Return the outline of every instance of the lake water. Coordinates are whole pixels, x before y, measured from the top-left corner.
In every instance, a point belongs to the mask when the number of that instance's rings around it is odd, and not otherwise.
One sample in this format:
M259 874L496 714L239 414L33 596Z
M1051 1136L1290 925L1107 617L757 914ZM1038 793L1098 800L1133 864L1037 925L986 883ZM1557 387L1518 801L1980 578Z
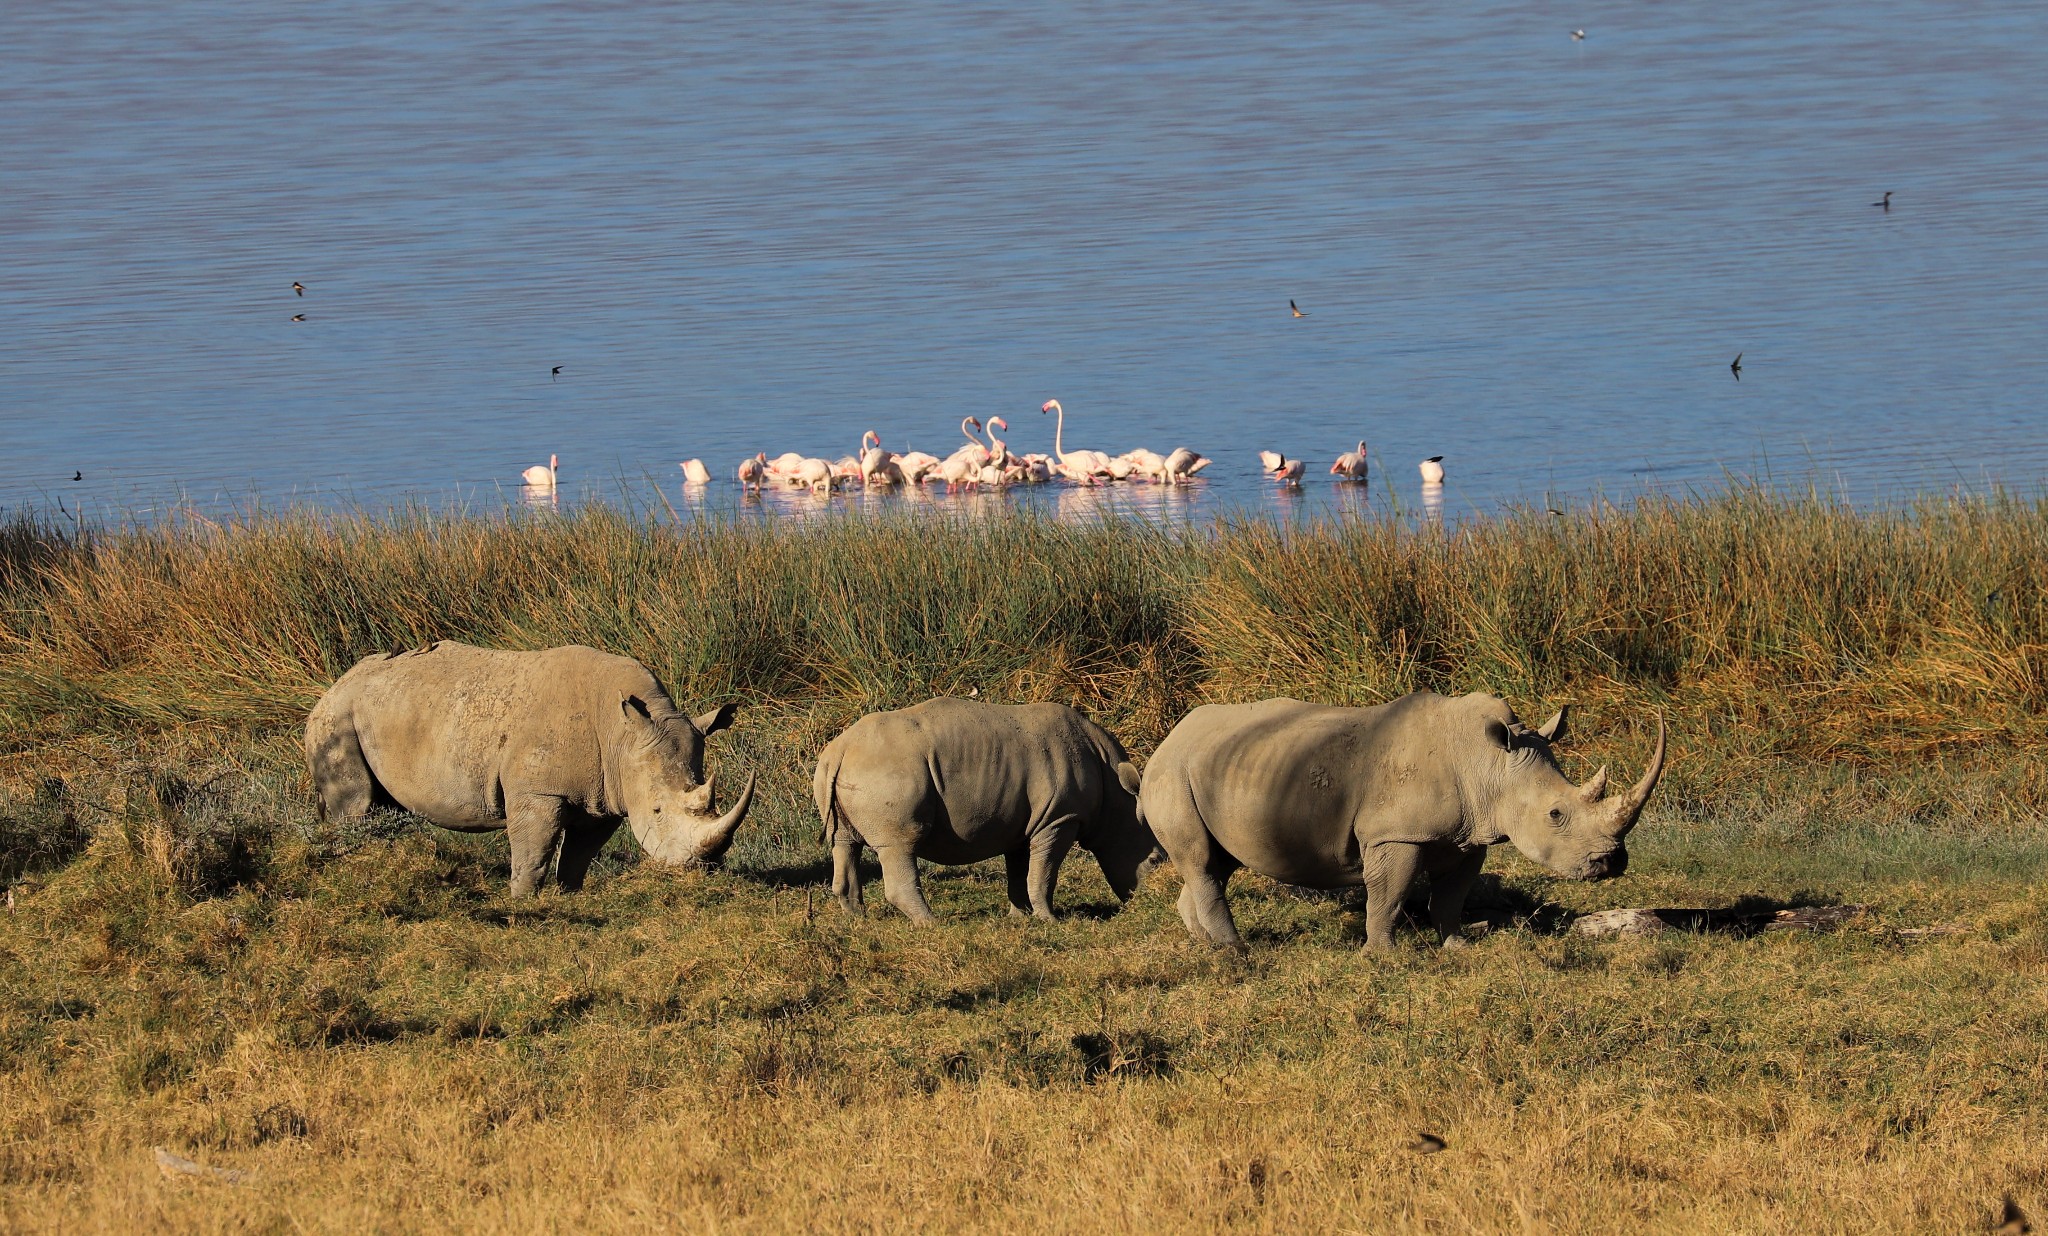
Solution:
M516 502L520 469L560 454L563 498L735 505L732 465L755 450L841 456L871 427L892 447L950 451L962 415L1007 416L1013 449L1051 449L1050 396L1067 407L1069 447L1190 446L1217 458L1193 493L1060 491L1020 499L1085 513L1108 502L1179 511L1417 505L1417 459L1445 456L1447 512L1723 485L1729 472L1820 484L1860 502L1999 482L2037 493L2048 474L2048 6L1953 6L1918 0L1783 4L1186 5L394 3L94 0L11 10L0 80L0 415L10 452L0 504L147 517L170 506ZM1361 436L1381 469L1364 496L1323 474ZM1262 446L1308 459L1308 486L1284 496L1258 474ZM705 457L718 483L686 495L676 461Z

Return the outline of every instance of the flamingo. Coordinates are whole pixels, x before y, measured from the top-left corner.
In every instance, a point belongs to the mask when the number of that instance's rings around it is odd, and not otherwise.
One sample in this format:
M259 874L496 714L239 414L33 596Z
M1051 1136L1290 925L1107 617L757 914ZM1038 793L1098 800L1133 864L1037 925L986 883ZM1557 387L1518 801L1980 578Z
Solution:
M949 493L957 486L971 486L978 480L982 465L978 464L961 452L957 452L952 456L941 462L931 475L943 480Z
M1266 471L1272 478L1290 487L1299 487L1300 479L1306 470L1304 461L1297 459L1290 460L1275 452L1261 450L1260 455Z
M949 458L964 458L972 461L977 467L989 461L990 453L988 446L975 436L975 432L983 427L977 417L969 416L961 420L961 431L967 439L967 443L955 450Z
M525 469L522 475L523 482L529 486L551 490L557 487L558 456L551 454L548 464L544 467L537 465Z
M703 485L708 483L710 479L710 472L701 459L693 458L680 463L679 467L683 470L686 482L691 485Z
M1049 399L1041 408L1041 413L1057 413L1055 453L1063 472L1071 478L1084 483L1093 483L1099 477L1112 474L1110 457L1101 451L1083 450L1067 453L1063 447L1063 432L1064 410L1058 399Z
M1177 447L1162 463L1163 478L1167 484L1184 484L1193 479L1194 475L1210 464L1210 459L1184 447Z
M1165 479L1164 465L1166 460L1156 453L1144 448L1135 448L1118 457L1116 461L1128 465L1129 472L1139 475L1149 480L1158 481Z
M898 456L896 462L906 483L915 484L925 479L942 461L936 457L922 451L910 451Z
M1441 463L1443 456L1433 456L1424 460L1418 465L1423 484L1427 486L1441 485L1445 477L1445 471Z
M861 437L860 472L864 488L895 485L905 479L896 454L882 449L880 434L870 429Z
M795 472L803 464L805 457L795 452L784 452L771 461L766 461L766 468L769 474L779 476L786 476Z
M1348 452L1339 456L1330 468L1330 473L1351 480L1366 480L1368 475L1366 442L1360 441L1355 452Z
M760 492L768 473L768 465L764 451L741 462L737 470L737 477L744 490L750 486L756 493Z
M992 417L987 424L985 431L988 443L988 462L1000 469L1006 466L1008 459L1007 447L1003 440L995 437L994 428L1001 427L1005 433L1010 427L1002 417Z
M815 492L830 492L835 479L833 465L821 458L808 458L802 460L792 474L791 484L807 486Z

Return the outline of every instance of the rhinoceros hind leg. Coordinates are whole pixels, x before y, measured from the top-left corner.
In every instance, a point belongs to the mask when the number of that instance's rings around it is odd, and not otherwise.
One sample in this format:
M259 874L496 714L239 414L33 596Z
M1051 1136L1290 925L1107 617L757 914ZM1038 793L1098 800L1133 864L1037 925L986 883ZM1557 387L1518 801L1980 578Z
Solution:
M521 800L507 801L508 818L507 831L511 852L511 894L517 898L536 895L563 836L562 803L556 799L530 795Z
M858 840L835 840L833 847L833 871L832 894L844 909L858 917L865 913L858 862L861 844Z
M616 820L608 824L588 824L566 829L562 838L556 876L563 891L578 891L583 887L590 865L616 831L618 824Z
M1236 928L1225 894L1225 884L1238 865L1232 857L1213 849L1208 863L1187 871L1177 904L1182 918L1190 933L1220 947L1243 949L1244 943Z
M875 847L882 870L886 900L905 916L919 923L930 923L936 920L921 891L914 853L909 846Z

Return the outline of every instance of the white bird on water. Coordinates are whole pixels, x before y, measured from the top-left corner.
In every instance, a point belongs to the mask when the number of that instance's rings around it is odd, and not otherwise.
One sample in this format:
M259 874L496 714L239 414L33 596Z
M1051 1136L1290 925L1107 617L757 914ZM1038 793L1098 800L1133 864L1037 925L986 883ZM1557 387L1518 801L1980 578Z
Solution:
M548 464L544 467L539 465L530 466L522 474L522 479L526 485L538 488L555 489L557 482L558 456L551 454Z
M693 485L707 485L711 478L709 470L702 460L693 458L680 463L679 467L684 471L686 483Z
M1445 471L1442 465L1443 456L1434 456L1421 461L1418 468L1424 485L1441 485L1445 477Z

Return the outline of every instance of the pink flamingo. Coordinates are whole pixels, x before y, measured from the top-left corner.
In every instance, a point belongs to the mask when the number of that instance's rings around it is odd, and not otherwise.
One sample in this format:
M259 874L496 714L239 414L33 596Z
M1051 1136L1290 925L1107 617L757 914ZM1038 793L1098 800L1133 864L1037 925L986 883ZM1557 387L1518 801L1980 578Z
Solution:
M680 462L679 466L684 471L686 483L693 485L700 485L707 484L710 479L710 474L708 469L701 459L693 459Z
M871 429L864 434L861 441L860 462L860 472L864 488L895 485L905 478L894 453L882 449L880 435Z
M1268 475L1289 487L1298 487L1301 478L1305 472L1305 462L1298 459L1290 460L1276 452L1260 451L1260 457Z
M1166 457L1161 466L1164 481L1169 484L1185 484L1210 463L1210 459L1184 447L1178 447Z
M1057 417L1056 428L1055 455L1064 473L1073 479L1092 484L1096 479L1113 475L1110 457L1103 452L1089 450L1065 451L1063 447L1064 410L1059 400L1051 399L1041 406L1041 413L1055 413Z
M529 486L551 490L557 487L558 456L551 454L548 464L544 467L537 465L525 469L522 474L522 481Z
M1339 456L1329 469L1330 473L1351 480L1366 480L1368 475L1367 452L1365 441L1360 441L1355 452L1347 452Z
M744 490L750 487L758 494L761 490L768 473L768 465L764 451L754 456L742 461L737 470L737 476Z

